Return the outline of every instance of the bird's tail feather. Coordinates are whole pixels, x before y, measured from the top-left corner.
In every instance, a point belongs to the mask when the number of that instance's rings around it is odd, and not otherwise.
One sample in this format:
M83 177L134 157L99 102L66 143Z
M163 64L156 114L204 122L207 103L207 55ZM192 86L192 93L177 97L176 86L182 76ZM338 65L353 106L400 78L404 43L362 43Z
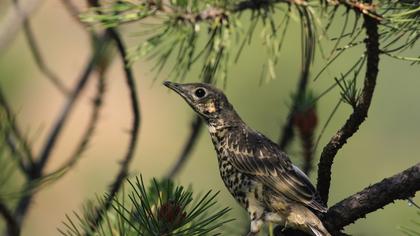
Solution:
M322 229L316 228L318 227L310 226L309 227L310 229L315 236L331 236L331 235L322 225Z

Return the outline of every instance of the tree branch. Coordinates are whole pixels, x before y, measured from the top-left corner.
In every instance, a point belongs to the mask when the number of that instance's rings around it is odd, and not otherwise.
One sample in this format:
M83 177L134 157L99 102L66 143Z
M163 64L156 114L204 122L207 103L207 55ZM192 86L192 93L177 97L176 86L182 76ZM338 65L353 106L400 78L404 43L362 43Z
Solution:
M195 23L203 21L211 21L217 18L222 19L227 19L231 13L239 13L248 10L254 10L267 9L275 4L280 3L290 3L303 6L307 6L307 1L303 0L257 0L259 1L251 0L245 0L226 8L218 7L209 7L205 9L200 12L177 12L176 9L164 6L161 1L147 0L147 5L155 7L154 12L159 12L167 14L174 14L178 20L191 23ZM381 16L375 12L375 8L372 4L364 3L354 0L330 0L329 3L334 5L335 4L340 4L370 17L374 18L378 20L382 20Z
M407 199L414 196L416 192L420 190L420 163L417 164L391 177L385 179L380 182L370 186L359 192L341 201L330 208L327 213L324 221L327 228L334 232L342 230L344 226L354 223L357 219L364 218L368 213L373 212L397 200Z
M356 133L360 126L367 117L376 83L378 73L379 55L379 45L378 24L377 20L366 15L364 15L364 25L367 37L365 41L367 57L367 65L364 83L364 85L357 104L354 108L353 112L343 126L331 139L327 145L323 149L318 167L318 177L317 188L324 203L328 203L328 199L331 177L331 170L334 158L337 153L354 133Z
M140 106L138 97L136 87L134 76L127 57L125 47L118 33L115 29L108 29L107 31L112 39L115 43L118 51L123 62L123 64L126 82L130 94L131 108L133 117L132 124L131 135L129 145L125 156L123 160L119 171L114 181L111 186L106 202L105 201L106 211L110 207L113 199L119 190L122 184L128 173L128 169L131 162L134 156L135 149L136 149L141 119L140 112Z
M1 201L0 202L0 214L2 215L5 220L7 227L8 236L19 236L20 234L20 228L17 223L15 218L14 218L12 214L6 205Z
M133 114L133 118L130 141L127 151L123 160L122 160L120 169L111 185L106 197L105 202L96 208L91 224L91 229L94 233L98 227L101 223L103 219L103 213L107 211L111 206L114 198L120 189L124 181L128 174L129 166L134 156L135 148L136 150L138 136L139 132L141 118L140 113L140 109L134 76L128 61L124 45L117 31L111 28L106 31L110 36L110 37L115 43L120 56L123 61L123 65L125 74L126 82L130 93L131 109Z

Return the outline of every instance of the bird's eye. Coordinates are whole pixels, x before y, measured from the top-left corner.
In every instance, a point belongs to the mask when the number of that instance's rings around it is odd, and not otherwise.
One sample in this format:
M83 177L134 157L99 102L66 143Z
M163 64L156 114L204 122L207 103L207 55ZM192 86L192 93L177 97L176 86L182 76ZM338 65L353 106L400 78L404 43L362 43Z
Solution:
M202 98L206 95L206 91L202 88L198 88L198 89L194 91L196 92L194 92L196 97L201 98Z

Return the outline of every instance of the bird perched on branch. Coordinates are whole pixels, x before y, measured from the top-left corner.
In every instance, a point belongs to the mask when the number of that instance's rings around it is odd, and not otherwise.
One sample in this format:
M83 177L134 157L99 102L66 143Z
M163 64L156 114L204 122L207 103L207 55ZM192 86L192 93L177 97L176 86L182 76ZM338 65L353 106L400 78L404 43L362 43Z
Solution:
M198 83L181 84L165 81L164 85L178 93L205 121L209 130L218 158L220 173L225 185L233 196L247 211L251 220L249 236L257 234L266 221L301 230L316 236L330 236L315 212L326 212L326 208L321 202L315 189L308 178L302 171L292 164L287 154L280 150L279 146L263 135L247 126L238 115L222 91L208 84Z

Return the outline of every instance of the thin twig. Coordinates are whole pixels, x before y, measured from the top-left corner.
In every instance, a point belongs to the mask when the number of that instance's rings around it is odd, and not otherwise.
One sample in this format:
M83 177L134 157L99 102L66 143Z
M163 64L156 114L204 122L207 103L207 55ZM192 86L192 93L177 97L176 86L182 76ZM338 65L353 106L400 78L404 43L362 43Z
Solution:
M395 175L370 186L355 194L339 202L330 208L326 214L325 223L326 227L333 232L342 230L343 227L355 222L357 219L364 218L368 213L373 212L397 200L404 200L414 196L417 191L420 191L420 163L417 164Z
M129 92L131 105L131 109L133 114L132 128L130 134L131 134L128 149L121 163L121 166L114 180L111 185L106 198L102 204L96 208L90 223L91 229L94 233L97 230L103 219L103 214L106 213L111 206L114 198L120 189L128 173L129 166L133 158L137 143L141 120L140 108L134 76L127 56L125 46L117 30L113 28L108 28L106 32L114 42L123 63L123 68L125 75L126 82ZM100 7L100 4L98 0L87 0L88 5L91 7ZM89 232L84 232L88 235L89 235ZM99 10L98 14L102 14Z
M94 218L92 222L92 230L95 231L101 223L103 218L103 213L108 211L112 204L114 198L120 189L124 181L128 174L129 166L134 156L135 149L136 149L141 120L140 111L140 106L138 98L134 76L128 61L124 44L116 30L111 28L112 29L107 29L107 32L115 43L118 51L123 62L123 66L125 75L126 83L128 87L130 95L131 107L133 117L130 141L127 151L124 158L121 163L121 166L112 184L111 185L104 203L99 206L94 214Z
M166 176L166 178L170 179L174 178L177 174L182 168L187 161L190 155L198 140L198 137L201 131L203 126L203 122L201 118L197 115L196 114L193 121L192 121L190 133L184 146L181 153L178 158L175 164L171 169Z
M121 164L121 168L112 185L108 196L112 199L116 194L120 188L124 179L127 175L129 165L133 158L137 143L141 119L140 112L140 107L134 76L131 68L128 61L125 47L120 37L118 32L114 29L108 29L110 36L114 41L116 43L117 49L123 62L123 66L125 75L126 83L129 91L130 97L132 115L133 115L131 134L130 140L126 155ZM109 199L105 204L110 205Z
M0 202L0 213L3 217L5 220L7 228L8 236L19 236L20 234L20 228L17 223L11 212L5 204L1 201Z
M317 188L324 203L328 203L328 199L331 177L331 170L334 158L337 153L354 133L356 133L360 126L367 117L376 83L378 73L379 55L379 47L378 24L377 20L366 15L364 15L364 26L366 30L367 39L365 40L367 59L366 65L367 65L364 83L364 86L360 95L359 100L352 113L341 129L335 134L324 148L320 160L318 167L318 177Z
M23 27L25 36L31 52L37 65L39 69L52 83L59 91L65 95L69 95L69 91L66 87L62 82L58 75L53 72L52 69L49 68L44 59L39 48L37 41L31 27L30 23L29 18L25 18L23 21ZM15 6L17 11L20 11L18 3L20 2L17 0L13 0Z

